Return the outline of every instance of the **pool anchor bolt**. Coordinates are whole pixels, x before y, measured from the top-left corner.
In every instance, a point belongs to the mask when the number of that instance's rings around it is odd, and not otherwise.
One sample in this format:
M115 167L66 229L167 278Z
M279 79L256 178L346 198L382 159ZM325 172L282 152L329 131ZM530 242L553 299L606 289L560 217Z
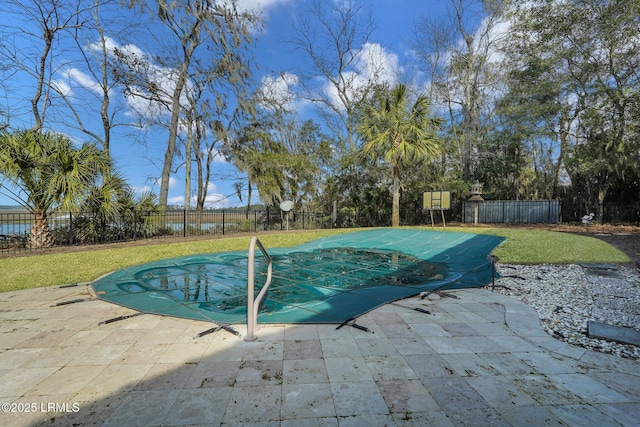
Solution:
M199 338L206 335L217 332L218 331L222 329L236 336L240 336L240 333L229 326L225 325L220 325L215 327L214 327L201 332L197 334L194 338Z
M199 338L206 335L219 331L222 328L219 326L217 326L206 330L199 333L194 336L194 339Z
M143 314L145 314L141 312L137 312L132 314L126 315L124 315L102 321L98 323L99 326L119 321L127 319L138 316Z
M241 334L237 331L229 326L225 325L221 325L220 328L234 335L239 337Z
M426 314L430 314L432 313L428 310L418 307L411 307L399 304L394 302L390 302L389 304L395 306L403 308L409 310L411 310L419 312Z
M85 286L90 284L88 283L71 283L73 284L68 284L59 286L58 288L61 289L74 287Z
M355 318L349 318L336 327L336 331L340 329L344 326L350 326L363 331L365 332L369 332L368 328L361 325L356 324L355 322Z
M423 300L429 296L430 295L434 293L441 297L448 297L454 299L460 299L456 295L449 293L441 291L433 290L435 291L426 292L422 292L420 295L420 299Z
M90 301L94 300L94 298L77 298L79 299L75 299L66 301L59 302L55 304L50 306L50 307L54 307L72 304L81 302Z

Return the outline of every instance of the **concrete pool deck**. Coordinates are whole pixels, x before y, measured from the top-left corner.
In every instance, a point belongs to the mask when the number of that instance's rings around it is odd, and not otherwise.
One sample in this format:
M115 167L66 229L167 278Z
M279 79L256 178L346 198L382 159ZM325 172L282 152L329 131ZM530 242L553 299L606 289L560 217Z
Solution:
M258 340L249 343L223 330L194 339L197 334L214 326L210 323L144 314L108 324L99 323L134 311L94 299L85 285L67 288L44 288L0 294L0 426L136 425L323 426L524 426L580 426L584 425L637 426L640 422L640 362L563 344L542 331L536 311L515 299L482 289L446 291L457 298L424 299L412 298L383 306L356 319L369 332L347 326L336 330L336 325L267 325L257 332ZM77 299L91 300L60 306L54 304ZM430 314L413 311L415 307L430 310ZM235 328L244 335L244 326Z

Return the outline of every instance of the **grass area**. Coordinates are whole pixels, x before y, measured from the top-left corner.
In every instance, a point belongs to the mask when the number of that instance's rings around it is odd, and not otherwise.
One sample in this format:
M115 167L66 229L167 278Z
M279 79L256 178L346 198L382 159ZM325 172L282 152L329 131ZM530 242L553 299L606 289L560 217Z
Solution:
M250 237L244 236L188 242L176 242L138 246L121 246L102 249L89 249L82 251L64 253L27 256L0 259L0 292L91 281L105 274L121 268L162 259L202 253L222 252L248 249ZM627 256L607 243L591 237L558 232L513 228L484 228L450 227L445 231L453 231L497 235L506 237L505 242L494 251L502 263L522 264L529 263L628 262ZM352 230L338 229L261 235L260 239L266 247L280 247L293 246L319 238L364 229Z
M91 281L103 275L118 269L166 258L170 258L203 253L224 252L248 249L251 237L244 236L185 242L152 243L144 246L138 245L113 247L101 249L92 246L83 251L48 254L39 254L9 258L0 258L0 292ZM294 246L314 239L344 233L350 230L322 230L295 233L268 234L260 235L260 239L266 247L279 247Z
M496 235L506 237L506 241L492 252L500 258L500 263L523 264L541 264L546 263L553 264L590 263L622 263L631 261L628 256L608 243L592 237L561 232L515 228L480 228L454 227L449 231L456 231Z

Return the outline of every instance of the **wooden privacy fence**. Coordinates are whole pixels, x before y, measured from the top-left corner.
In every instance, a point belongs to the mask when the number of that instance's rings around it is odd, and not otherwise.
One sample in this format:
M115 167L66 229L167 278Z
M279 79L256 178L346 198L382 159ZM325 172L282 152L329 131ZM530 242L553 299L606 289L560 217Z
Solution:
M560 200L528 200L518 201L492 200L478 203L478 222L483 223L529 224L555 224L560 223L561 219ZM463 222L471 224L474 220L474 202L465 201L463 204Z

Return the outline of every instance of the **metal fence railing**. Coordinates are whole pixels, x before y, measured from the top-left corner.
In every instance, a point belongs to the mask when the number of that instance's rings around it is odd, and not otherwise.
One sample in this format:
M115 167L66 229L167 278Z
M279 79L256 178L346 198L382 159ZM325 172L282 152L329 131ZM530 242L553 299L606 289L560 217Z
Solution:
M390 215L378 218L350 216L339 213L335 219L331 213L300 211L292 211L286 214L276 207L258 210L226 209L197 211L193 210L171 210L155 212L128 211L118 218L107 221L93 214L87 213L74 214L58 212L49 216L47 222L50 233L46 236L31 229L37 222L34 215L24 211L0 210L0 254L17 253L55 246L84 245L122 242L144 239L163 239L213 235L230 235L237 233L287 229L295 230L325 229L339 227L389 226ZM530 201L488 201L478 203L479 223L534 224L580 223L581 217L588 212L584 208L572 208L570 204L556 200ZM605 202L603 206L605 224L640 224L640 202L622 204ZM447 223L455 222L472 223L474 219L474 203L465 201L452 203L452 209L443 212ZM401 217L402 225L420 225L431 224L429 213L420 208L414 208L409 211L403 211ZM441 222L441 214L436 212L433 216L437 224ZM595 222L602 222L597 216Z
M236 233L272 230L318 229L331 227L331 217L320 213L301 211L290 211L288 216L278 209L257 210L249 211L237 209L201 210L171 210L156 212L129 211L115 219L106 220L94 214L88 213L54 213L47 218L48 233L39 232L43 224L38 224L35 216L29 212L0 211L0 253L42 249L46 247L88 244L99 244L120 242L143 239L152 239L232 234Z
M578 201L574 199L564 199L562 202L562 222L580 222L582 217L591 213L595 214L594 221L607 224L617 224L636 225L640 224L640 201L632 202L614 202L604 201L602 207L603 218L600 218L600 209L597 202L585 203L585 201Z
M621 203L605 202L603 205L604 221L605 223L616 224L640 224L640 202L630 203Z

